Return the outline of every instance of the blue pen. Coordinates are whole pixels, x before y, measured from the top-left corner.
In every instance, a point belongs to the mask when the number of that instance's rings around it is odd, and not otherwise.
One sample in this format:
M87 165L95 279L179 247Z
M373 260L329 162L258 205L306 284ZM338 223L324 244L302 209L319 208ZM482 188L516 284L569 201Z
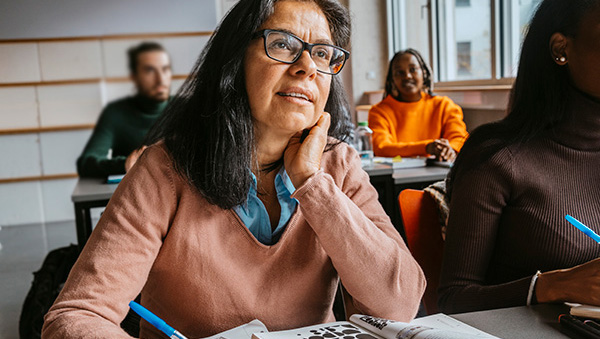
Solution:
M566 215L565 217L567 221L568 221L585 234L597 242L600 243L600 236L593 231L582 223L576 219L569 215Z
M166 334L169 338L174 339L187 339L185 336L170 326L163 320L158 317L141 305L134 301L129 302L129 307L144 319L161 331Z

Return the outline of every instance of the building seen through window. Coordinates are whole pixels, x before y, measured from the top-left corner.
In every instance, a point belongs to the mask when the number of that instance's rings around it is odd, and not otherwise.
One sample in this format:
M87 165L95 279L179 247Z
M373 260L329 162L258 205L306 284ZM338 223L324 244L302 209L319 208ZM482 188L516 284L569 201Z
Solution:
M457 71L459 75L465 76L469 76L471 73L471 42L457 42Z
M515 77L520 49L530 19L541 0L508 0L504 1L484 0L473 1L467 0L388 0L388 9L391 13L390 17L391 55L396 51L410 47L422 52L426 60L434 68L435 82L448 82L477 80L479 84L486 80L494 81L498 79Z
M456 0L456 7L463 7L470 6L470 0Z

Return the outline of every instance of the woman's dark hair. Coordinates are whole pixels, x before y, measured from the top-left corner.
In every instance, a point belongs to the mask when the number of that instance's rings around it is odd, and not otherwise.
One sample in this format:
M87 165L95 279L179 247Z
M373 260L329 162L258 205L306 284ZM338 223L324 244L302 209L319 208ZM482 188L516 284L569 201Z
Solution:
M384 98L388 96L388 95L392 95L392 91L394 87L393 76L393 65L402 55L406 54L410 54L414 56L417 60L423 72L423 88L428 94L433 96L432 72L430 67L426 64L421 54L416 50L411 48L407 48L409 49L399 51L394 55L389 64L385 83L385 87Z
M253 157L255 149L255 138L251 113L245 84L243 62L245 54L253 35L274 11L274 5L278 0L241 0L231 9L211 37L186 81L147 136L145 144L151 144L163 139L174 161L177 171L211 203L225 209L238 205L246 199L252 181L249 170L257 165ZM348 103L339 76L332 76L329 96L324 110L331 114L331 124L328 134L342 141L346 140L351 130ZM341 47L347 47L350 37L350 23L348 11L335 0L299 0L313 2L319 6L328 21L334 43ZM266 169L271 170L283 163L281 158L276 164L270 164ZM334 144L329 144L326 149L330 150Z
M591 9L600 4L600 0L545 0L540 4L531 21L522 46L517 75L511 91L506 117L500 121L482 125L473 131L461 150L447 180L448 197L451 197L452 186L457 170L468 171L487 160L501 149L509 145L517 145L532 139L548 131L568 118L565 108L568 100L570 81L568 68L555 63L550 48L550 37L557 32L569 37L574 37L584 15Z

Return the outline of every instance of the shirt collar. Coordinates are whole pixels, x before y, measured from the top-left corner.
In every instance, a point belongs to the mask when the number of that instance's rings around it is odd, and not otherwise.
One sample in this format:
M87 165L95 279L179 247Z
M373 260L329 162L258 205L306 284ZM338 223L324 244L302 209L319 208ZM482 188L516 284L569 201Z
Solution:
M284 192L290 195L294 193L296 189L295 188L284 167L282 166L278 172L275 178L275 184L278 195Z
M276 175L275 180L275 186L276 192L278 196L284 195L291 196L296 190L284 167L282 166ZM248 201L251 195L257 196L257 181L256 177L252 171L250 171L252 182L245 202L241 206L244 212L248 213Z

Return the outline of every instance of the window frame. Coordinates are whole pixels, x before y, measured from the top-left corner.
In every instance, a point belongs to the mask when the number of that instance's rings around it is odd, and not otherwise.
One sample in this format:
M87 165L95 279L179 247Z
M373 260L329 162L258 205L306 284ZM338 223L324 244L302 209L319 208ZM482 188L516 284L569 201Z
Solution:
M440 63L439 31L444 23L440 21L439 8L441 0L427 0L426 5L422 5L421 11L426 10L429 30L429 58L434 76L433 80L436 89L448 91L459 90L470 90L474 89L483 90L511 89L515 77L506 70L512 63L513 55L517 54L515 62L518 62L518 52L520 48L520 36L514 28L516 17L513 0L490 0L490 31L491 35L490 58L491 74L489 78L483 79L440 81L441 69L450 66L450 62ZM403 16L406 0L387 0L388 35L389 57L393 57L394 51L407 48L403 24ZM510 34L509 38L506 43L502 39ZM505 77L503 74L510 75Z

